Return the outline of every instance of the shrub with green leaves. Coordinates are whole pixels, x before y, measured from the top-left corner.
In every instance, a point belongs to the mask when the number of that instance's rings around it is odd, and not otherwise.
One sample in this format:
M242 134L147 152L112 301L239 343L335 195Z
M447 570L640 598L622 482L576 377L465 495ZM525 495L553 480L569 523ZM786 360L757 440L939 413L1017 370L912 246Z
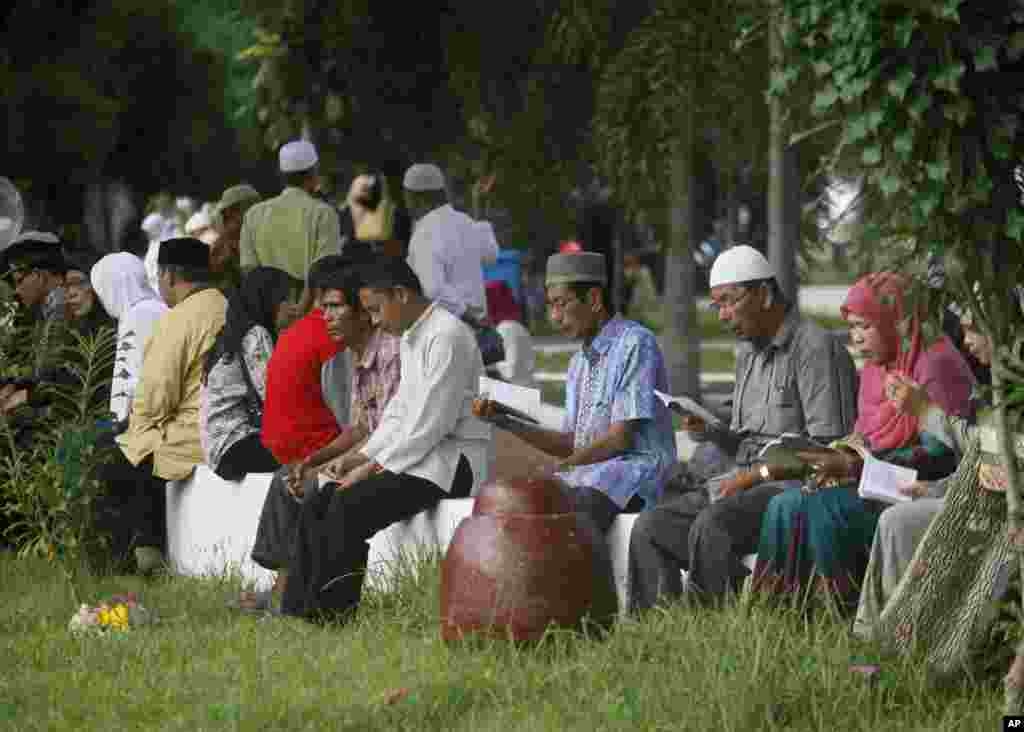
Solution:
M37 372L38 363L58 364L66 376L62 383L43 383L37 387L32 406L22 406L0 417L0 511L5 540L13 544L21 555L55 556L64 553L88 559L101 542L92 530L90 505L100 488L94 472L107 455L98 443L102 434L109 429L109 386L113 372L116 335L112 328L102 328L93 335L82 335L62 324L37 324L10 327L0 335L0 347L29 343L35 347L27 353L12 347L4 349L6 373L21 376ZM33 363L25 363L26 355Z

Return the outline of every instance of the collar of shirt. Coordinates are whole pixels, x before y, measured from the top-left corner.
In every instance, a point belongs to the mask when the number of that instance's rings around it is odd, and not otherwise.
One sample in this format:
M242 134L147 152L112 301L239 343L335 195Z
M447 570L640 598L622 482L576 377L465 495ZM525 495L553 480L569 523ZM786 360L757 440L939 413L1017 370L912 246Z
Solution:
M280 195L283 197L296 197L294 196L312 198L310 194L303 189L295 186L286 186Z
M442 220L455 211L450 203L446 204L431 210L426 213L413 223L414 230L424 225L429 225L433 222Z
M431 316L435 309L436 303L431 302L430 304L417 320L402 334L402 339L412 345L415 339L417 331L421 329L423 323Z
M583 353L585 357L590 363L594 363L606 354L610 349L621 331L625 321L618 316L614 316L604 325L588 346L583 349Z
M397 341L387 336L383 331L378 328L370 336L361 358L355 366L361 370L369 370L373 368L374 364L383 365L389 362L398 355Z

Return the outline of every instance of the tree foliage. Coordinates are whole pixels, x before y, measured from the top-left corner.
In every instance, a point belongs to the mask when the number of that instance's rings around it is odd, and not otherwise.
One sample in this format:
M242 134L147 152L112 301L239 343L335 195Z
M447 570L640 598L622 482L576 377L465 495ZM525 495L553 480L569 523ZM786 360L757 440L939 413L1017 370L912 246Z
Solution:
M1024 54L1024 9L1015 1L914 3L877 0L786 0L783 37L788 53L787 64L773 72L771 92L786 95L798 80L812 78L816 89L809 108L823 125L838 128L839 134L824 163L827 170L864 179L864 244L897 239L911 244L915 251L934 250L949 252L963 268L962 281L991 283L991 291L1005 293L1019 281L1024 220L1013 170L1024 157L1021 121L1024 99L1021 59ZM1017 321L1004 297L984 309L1004 343Z
M636 211L665 206L669 173L667 162L673 153L679 126L678 114L682 105L692 106L697 124L696 136L702 149L707 149L716 169L730 172L755 160L755 168L765 164L767 108L762 98L767 79L763 38L739 54L733 49L740 30L736 16L752 9L752 4L740 0L732 2L662 3L632 32L621 51L605 66L600 83L594 130L601 171L612 183L620 199Z
M330 4L313 0L255 0L246 6L261 19L255 42L243 55L260 63L256 104L269 149L306 131L323 149L326 169L346 176L370 165L397 170L418 158L442 162L456 181L474 179L488 172L499 175L493 203L509 212L508 220L515 223L502 240L513 246L539 237L554 241L554 231L568 232L574 212L566 203L568 193L589 178L589 124L593 107L595 49L611 46L624 35L644 3L606 3L615 7L586 33L577 33L571 4L546 0L494 4L458 0L410 5L397 15L393 8L352 0Z
M199 46L183 25L177 6L166 0L101 0L64 4L19 0L1 11L0 78L5 93L0 101L0 122L6 147L5 170L31 197L48 200L56 219L67 224L81 220L81 188L104 179L121 179L141 190L168 188L204 193L221 187L222 180L209 174L237 168L235 140L225 123L225 68L219 52Z

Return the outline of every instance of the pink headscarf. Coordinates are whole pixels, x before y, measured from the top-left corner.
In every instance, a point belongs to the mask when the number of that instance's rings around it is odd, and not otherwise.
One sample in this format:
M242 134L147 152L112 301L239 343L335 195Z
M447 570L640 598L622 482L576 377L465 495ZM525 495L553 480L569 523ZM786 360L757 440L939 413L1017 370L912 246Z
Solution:
M858 399L858 415L854 431L865 436L871 448L883 450L904 447L918 434L918 418L898 412L887 398L885 392L887 376L900 375L912 380L923 352L920 319L917 314L911 315L908 324L909 348L904 350L899 324L906 318L903 294L911 282L904 276L890 272L868 274L856 282L849 292L840 312L845 319L851 314L864 318L877 327L890 353L898 354L886 364L869 363L862 369Z

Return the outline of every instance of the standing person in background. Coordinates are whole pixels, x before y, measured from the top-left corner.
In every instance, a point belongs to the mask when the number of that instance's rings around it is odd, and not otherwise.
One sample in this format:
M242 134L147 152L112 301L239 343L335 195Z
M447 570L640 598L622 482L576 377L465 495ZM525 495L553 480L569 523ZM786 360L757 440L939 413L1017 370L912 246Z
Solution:
M296 140L283 145L279 153L279 167L286 186L280 195L252 206L244 216L240 237L241 268L244 273L258 266L270 266L284 271L305 284L295 310L296 318L309 311L313 298L308 278L311 265L321 257L341 254L341 240L338 213L316 196L322 184L318 166L319 160L315 147L306 140Z
M487 318L487 306L482 267L497 260L498 246L489 223L479 222L450 206L444 175L437 166L430 164L415 164L408 169L403 180L407 207L415 223L409 245L408 262L422 284L424 295L455 315L472 324L483 324Z
M252 206L259 202L261 197L257 190L250 185L244 183L227 188L214 208L212 218L219 236L211 248L211 268L223 289L236 287L241 284L240 239L244 216Z
M661 330L664 324L664 311L662 302L656 288L652 272L648 266L642 263L636 254L626 254L623 259L624 265L623 273L628 295L625 299L627 306L627 313L630 318L642 323L656 332Z
M142 367L144 349L157 321L168 311L168 307L156 292L150 288L142 260L126 251L103 256L93 267L90 276L93 288L100 302L109 315L118 321L116 354L111 392L110 409L119 423L126 423Z
M488 366L488 375L498 375L504 381L529 388L534 386L533 372L535 368L536 358L532 336L522 323L522 310L515 300L513 292L506 282L499 280L487 283L486 288L489 318L502 339L505 355L504 359Z
M205 204L189 218L185 225L185 232L186 236L195 238L212 247L219 236L211 216L211 204Z

